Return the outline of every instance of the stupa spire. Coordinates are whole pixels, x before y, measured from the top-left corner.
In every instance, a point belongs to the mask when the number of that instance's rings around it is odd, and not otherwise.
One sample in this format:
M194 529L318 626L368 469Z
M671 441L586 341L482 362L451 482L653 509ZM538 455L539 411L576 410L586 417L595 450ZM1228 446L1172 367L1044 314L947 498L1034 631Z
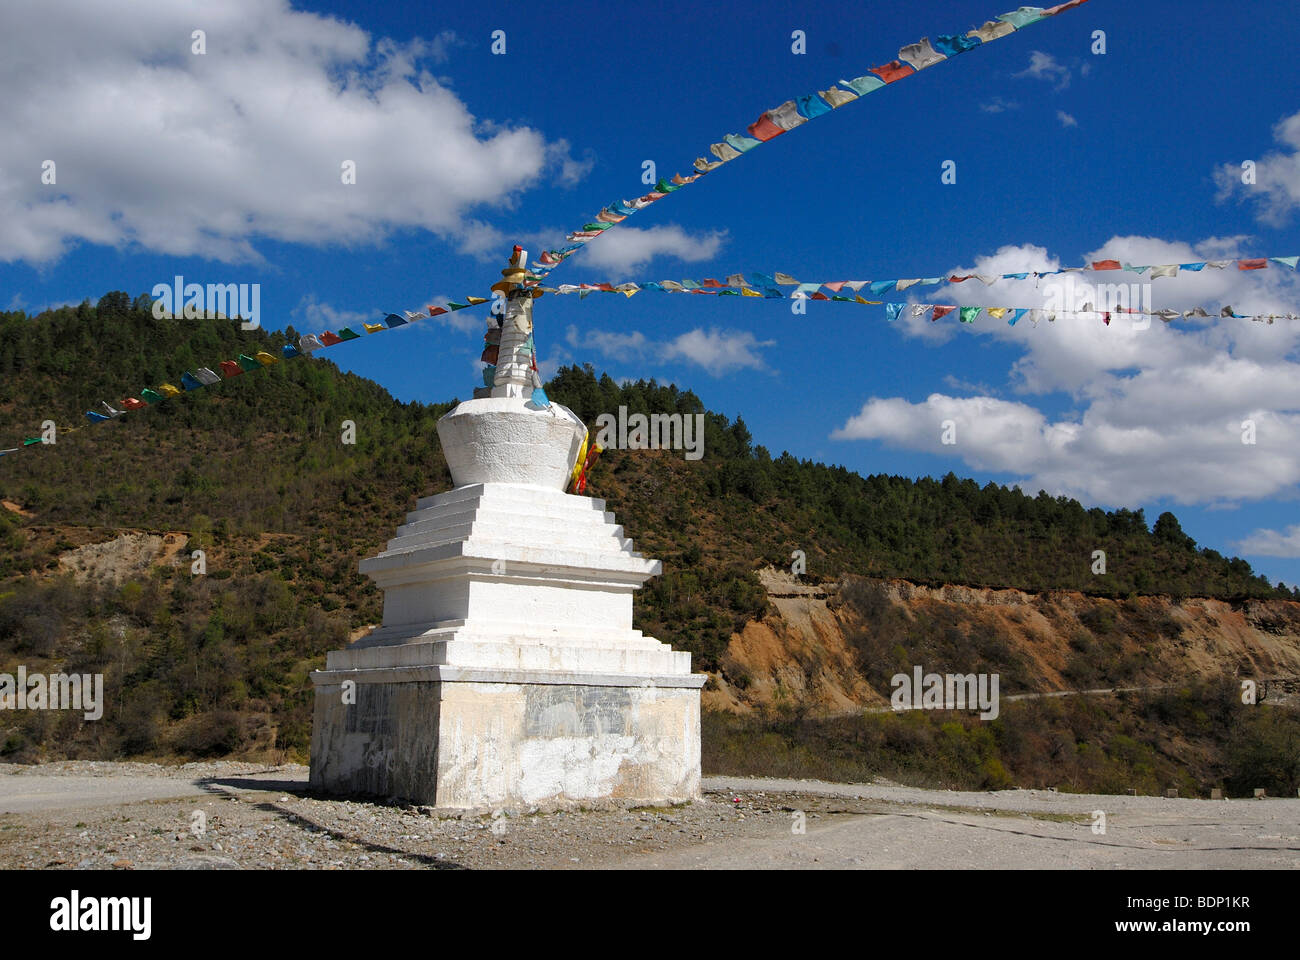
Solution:
M522 281L526 275L527 252L516 244L507 268L502 271L503 280L492 286L491 290L501 292L506 298L505 312L501 320L501 333L497 364L490 397L531 397L535 384L533 372L532 301L539 292L524 286Z

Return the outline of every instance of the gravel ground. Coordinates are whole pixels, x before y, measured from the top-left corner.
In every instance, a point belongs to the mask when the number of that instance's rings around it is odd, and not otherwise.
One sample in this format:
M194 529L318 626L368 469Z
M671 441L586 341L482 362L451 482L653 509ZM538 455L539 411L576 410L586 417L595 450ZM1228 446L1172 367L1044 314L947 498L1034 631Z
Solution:
M220 762L169 767L132 763L68 762L33 766L0 765L0 868L234 869L761 868L1300 868L1300 799L1214 801L1016 791L973 793L922 790L885 783L846 785L812 781L706 778L702 800L671 807L530 812L512 816L454 816L428 808L309 796L306 767ZM1106 813L1106 833L1093 830L1098 809Z

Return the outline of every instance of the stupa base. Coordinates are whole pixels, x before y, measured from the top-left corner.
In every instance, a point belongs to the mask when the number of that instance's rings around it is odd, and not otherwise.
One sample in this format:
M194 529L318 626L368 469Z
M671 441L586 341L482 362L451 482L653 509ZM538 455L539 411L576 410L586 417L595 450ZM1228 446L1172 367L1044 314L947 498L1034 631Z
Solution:
M700 692L704 675L650 676L607 675L426 665L367 669L329 669L314 673L315 700L310 777L311 788L328 793L384 796L447 809L474 810L513 810L599 800L659 803L691 800L700 793Z

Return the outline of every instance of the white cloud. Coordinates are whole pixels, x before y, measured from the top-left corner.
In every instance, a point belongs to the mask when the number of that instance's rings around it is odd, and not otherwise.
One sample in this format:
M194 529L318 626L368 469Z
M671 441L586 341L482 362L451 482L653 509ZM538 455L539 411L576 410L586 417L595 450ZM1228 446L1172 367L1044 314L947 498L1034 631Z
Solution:
M1288 558L1300 558L1300 524L1294 524L1287 527L1285 532L1269 529L1258 529L1244 539L1235 544L1234 548L1243 554L1257 556L1270 556Z
M556 181L562 186L574 186L586 177L595 166L595 152L589 148L585 150L582 159L571 157L569 142L564 139L559 139L548 146L548 157L557 169Z
M682 359L699 366L715 377L740 369L764 370L767 366L757 350L774 345L775 341L758 341L750 331L721 330L712 327L707 333L698 327L675 338L661 347L661 355L664 360Z
M538 370L539 378L544 382L550 380L558 371L560 367L573 362L573 356L562 346L556 346L544 352L538 362Z
M1126 504L1163 497L1186 503L1218 504L1289 494L1300 482L1300 333L1293 322L1267 324L1239 320L1162 323L1157 320L1145 329L1118 315L1108 328L1097 319L1062 319L1033 326L1022 320L1015 328L982 314L974 326L910 319L906 310L900 326L904 334L936 340L964 335L993 337L1021 352L1007 373L1012 387L1022 395L1066 394L1076 412L1049 417L1029 402L1009 402L986 396L956 397L936 394L919 403L905 398L873 398L833 436L840 439L874 439L905 448L959 458L973 468L1017 476L1028 489L1075 496L1087 502ZM1293 313L1300 302L1300 275L1275 264L1268 271L1207 270L1149 282L1153 308L1231 305L1240 313ZM1241 238L1212 238L1195 245L1146 237L1116 237L1083 258L1084 263L1108 258L1135 264L1187 263L1225 255L1248 255ZM984 284L974 279L927 296L923 302L1042 308L1054 278ZM950 273L987 275L1056 269L1060 262L1040 247L1007 247ZM1143 282L1137 273L1082 274L1092 281ZM957 445L942 445L939 424L946 418L957 422ZM1243 444L1242 422L1255 422L1256 444Z
M306 294L292 311L293 315L305 321L308 326L306 332L317 333L365 322L375 322L377 318L375 311L352 311L338 309L327 303L320 302L313 294Z
M613 271L631 271L644 267L655 257L666 256L689 262L700 262L715 258L727 236L726 230L715 230L693 236L678 225L660 225L641 229L620 225L585 246L574 258L574 264L581 262L582 266Z
M1044 80L1053 84L1055 90L1062 90L1068 87L1071 79L1071 73L1070 68L1056 60L1052 55L1036 50L1031 53L1029 68L1013 75L1018 78L1025 77Z
M640 332L580 331L572 324L566 330L566 342L572 347L586 351L592 350L608 358L625 362L635 360L664 363L683 361L699 366L715 378L742 369L766 370L767 366L759 350L775 345L775 341L758 341L751 331L711 328L707 332L699 327L667 341L651 341Z
M49 262L78 242L138 247L170 255L198 255L225 261L257 260L257 240L358 246L380 242L394 229L423 228L448 237L458 236L468 211L509 206L516 194L549 176L568 184L589 169L590 159L573 160L563 141L549 142L537 130L485 123L425 66L448 60L459 42L450 33L398 44L333 18L292 9L286 0L233 0L216 6L188 0L145 0L125 6L89 0L50 0L38 5L11 5L0 40L0 129L0 261ZM191 54L191 31L206 30L206 55ZM55 160L57 184L41 184L41 163ZM356 163L356 185L341 183L341 163Z
M1078 126L1078 122L1076 118L1070 114L1062 110L1057 110L1057 117L1063 127L1069 128Z
M1020 104L1014 101L1009 101L1000 96L994 96L990 101L980 104L981 111L991 113L998 113L1020 109Z
M1273 226L1284 226L1300 205L1300 111L1280 122L1274 129L1274 137L1286 149L1268 153L1255 161L1255 184L1242 183L1244 172L1242 161L1224 165L1214 172L1219 188L1218 200L1222 201L1232 196L1255 203L1259 220Z
M947 373L943 379L945 385L954 390L958 390L969 393L982 393L988 395L998 393L995 389L982 382L973 382Z
M576 267L602 271L600 280L622 280L630 271L643 269L655 257L670 257L689 262L699 262L714 259L727 238L726 230L692 234L675 224L661 225L643 228L622 224L586 245L574 255L566 270ZM544 249L553 249L567 245L566 230L552 228L508 233L492 225L479 221L466 221L459 236L460 251L486 261L505 260L512 246L517 243L525 246L533 263ZM569 231L582 224L574 222Z
M491 304L479 309L471 309L447 312L430 319L442 325L462 333L475 333L482 335L487 325L484 312ZM459 298L436 294L427 300L423 308L427 314L427 306L440 306L445 308L452 300L459 300ZM412 312L417 312L422 308L416 307Z
M645 336L637 330L631 333L621 333L605 331L590 331L582 335L576 326L570 325L566 331L566 342L572 347L593 349L604 356L617 360L626 361L636 356L645 354L648 342Z

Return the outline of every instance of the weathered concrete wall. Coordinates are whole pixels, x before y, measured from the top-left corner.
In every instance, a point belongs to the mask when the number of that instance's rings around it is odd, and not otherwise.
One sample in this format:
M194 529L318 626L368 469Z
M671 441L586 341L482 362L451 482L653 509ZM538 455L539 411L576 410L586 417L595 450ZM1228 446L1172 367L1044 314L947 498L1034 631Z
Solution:
M326 792L396 796L439 807L460 809L519 808L557 802L614 798L652 803L698 797L700 772L699 690L696 678L671 679L688 685L663 686L651 679L624 678L610 683L498 682L398 679L356 683L356 704L343 703L339 671L317 675L311 766L311 786Z
M316 684L310 768L311 787L330 793L388 795L399 794L428 804L436 794L437 744L435 733L439 728L440 684L432 681L401 684L357 683L354 703L344 703L341 682ZM427 735L412 735L422 729Z

